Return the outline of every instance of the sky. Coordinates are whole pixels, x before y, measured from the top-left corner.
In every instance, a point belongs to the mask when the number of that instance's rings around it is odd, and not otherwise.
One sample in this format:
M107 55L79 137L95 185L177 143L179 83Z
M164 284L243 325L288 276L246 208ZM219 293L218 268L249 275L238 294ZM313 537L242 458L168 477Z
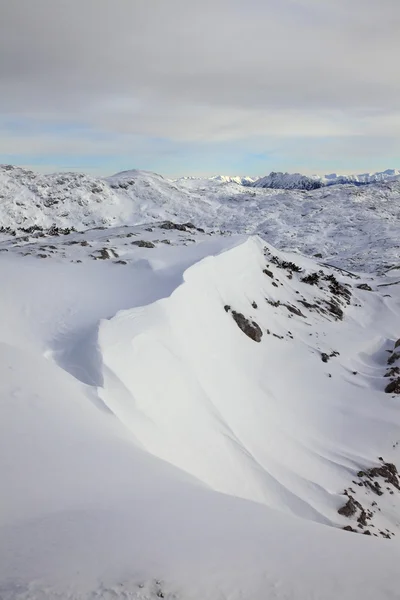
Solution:
M400 54L400 0L159 0L0 0L0 163L16 164L42 171L77 170L103 175L132 168L156 171L167 176L227 174L263 175L272 171L315 173L374 171L400 167L400 79L397 65Z

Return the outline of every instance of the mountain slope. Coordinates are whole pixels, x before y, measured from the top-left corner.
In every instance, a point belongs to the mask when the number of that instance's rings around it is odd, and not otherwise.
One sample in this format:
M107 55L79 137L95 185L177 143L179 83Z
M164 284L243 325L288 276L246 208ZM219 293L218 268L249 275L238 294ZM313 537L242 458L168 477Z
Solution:
M286 189L311 190L320 188L324 184L316 177L314 178L305 176L298 173L291 174L287 173L280 173L272 172L268 175L255 181L252 185L255 187L277 189Z

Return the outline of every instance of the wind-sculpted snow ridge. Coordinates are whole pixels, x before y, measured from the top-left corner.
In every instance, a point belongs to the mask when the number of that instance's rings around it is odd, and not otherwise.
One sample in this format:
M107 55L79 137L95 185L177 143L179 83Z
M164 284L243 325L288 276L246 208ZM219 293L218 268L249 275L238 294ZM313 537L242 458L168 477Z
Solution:
M399 394L384 392L398 363L399 268L377 277L352 275L295 254L283 253L256 237L209 235L188 224L167 222L147 227L121 227L24 240L14 238L1 244L0 347L0 600L80 600L88 598L147 600L197 600L274 598L278 600L377 600L395 599L400 584L399 503L398 475L400 433Z
M372 300L356 287L354 277L319 268L305 258L281 255L257 237L218 256L206 259L184 272L184 283L173 292L170 298L120 313L100 326L99 345L103 363L103 400L146 450L196 477L215 490L266 504L271 508L322 523L341 526L347 525L337 512L346 501L337 496L350 486L357 486L356 496L363 508L371 510L371 519L358 531L378 535L381 531L397 534L397 518L392 519L369 488L360 490L357 474L365 464L377 465L378 455L391 455L393 443L380 421L393 420L393 406L372 384L378 366L365 364L362 357L376 334L392 326L390 310L384 310L385 302ZM386 493L385 502L392 503L400 510L400 488L393 487L393 499ZM400 418L398 413L392 423L398 429Z

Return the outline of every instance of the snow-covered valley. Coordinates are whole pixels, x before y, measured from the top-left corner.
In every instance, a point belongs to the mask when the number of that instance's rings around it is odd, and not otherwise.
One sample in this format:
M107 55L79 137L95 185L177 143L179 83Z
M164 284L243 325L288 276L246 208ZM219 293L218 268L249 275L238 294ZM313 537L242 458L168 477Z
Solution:
M253 188L228 178L167 180L154 174L132 171L103 180L77 175L32 176L20 169L2 171L0 181L1 370L0 387L0 600L111 598L197 600L274 598L278 600L392 599L398 597L400 546L400 350L399 181L360 186L340 185L308 191Z

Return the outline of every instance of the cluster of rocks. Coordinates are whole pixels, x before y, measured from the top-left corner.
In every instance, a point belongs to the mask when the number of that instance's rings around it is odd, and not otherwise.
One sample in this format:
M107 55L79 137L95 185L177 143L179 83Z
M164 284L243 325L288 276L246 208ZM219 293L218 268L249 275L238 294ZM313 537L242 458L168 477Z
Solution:
M384 462L383 458L379 457L381 464L377 466L358 472L358 481L353 480L353 484L368 490L379 497L384 495L386 490L390 495L394 495L396 490L400 492L400 486L399 475L396 466L392 463ZM372 532L365 527L376 528L372 522L375 512L380 510L376 501L371 502L373 510L366 508L354 497L356 493L352 488L344 490L344 495L348 497L346 503L338 509L338 514L347 518L355 520L357 524L357 529L349 525L343 527L344 530L363 534L376 536L380 535L385 538L391 539L395 534L387 529L384 531L378 529L378 533Z
M400 394L400 338L395 342L393 352L392 350L388 359L387 358L387 363L388 367L384 376L390 379L390 383L386 385L385 390L386 393L395 394Z
M195 230L201 233L205 233L204 229L195 226L193 223L189 222L181 224L172 222L173 221L165 221L159 225L160 230L161 229L168 230L175 230L187 232L189 230Z

